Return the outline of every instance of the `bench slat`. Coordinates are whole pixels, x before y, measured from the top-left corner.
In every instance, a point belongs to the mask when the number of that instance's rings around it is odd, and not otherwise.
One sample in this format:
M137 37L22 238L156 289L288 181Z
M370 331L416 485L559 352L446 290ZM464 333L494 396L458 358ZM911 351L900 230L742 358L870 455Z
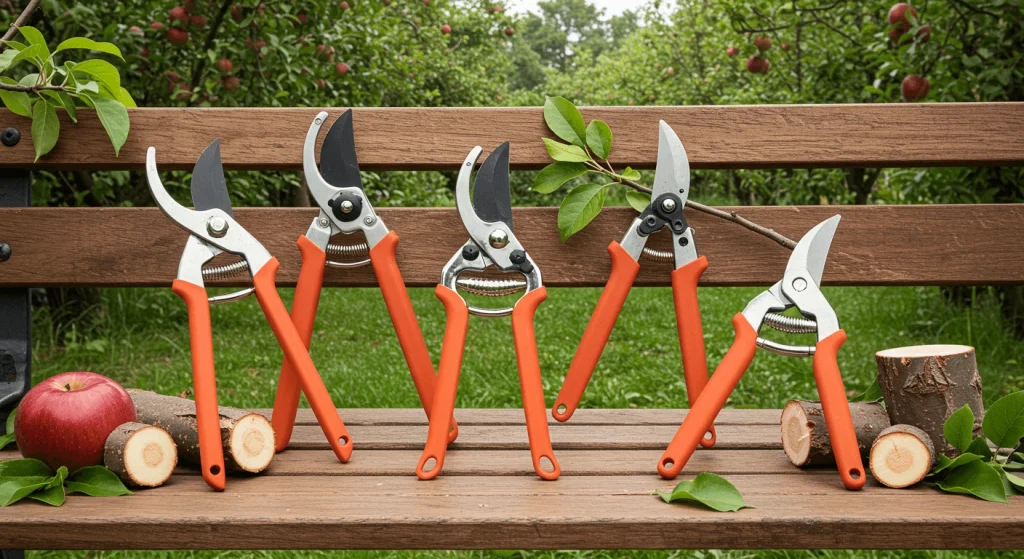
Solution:
M597 107L583 108L584 119L604 119L615 132L613 163L648 169L655 164L658 120L665 119L682 139L693 168L866 167L976 165L1014 164L1024 161L1024 103L931 103L919 104ZM0 109L0 128L11 126L21 129L21 141L15 148L4 148L0 166L33 168L142 169L147 146L155 146L161 169L191 169L200 153L214 138L221 138L224 167L236 169L299 169L303 139L318 108L144 108L130 110L131 133L117 158L93 110L81 110L77 126L65 120L60 141L51 154L35 165L29 120ZM511 143L511 164L517 168L539 168L551 162L539 138L549 136L539 107L514 108L354 108L357 152L363 170L457 169L473 146L480 145L488 150L508 139ZM329 109L333 119L344 109Z
M1024 261L1024 244L1007 240L1024 238L1024 204L995 205L746 207L737 209L746 217L796 239L818 222L838 212L843 215L823 278L829 285L923 285L1024 283L1024 267L1005 264ZM13 257L0 265L0 286L170 286L187 236L155 208L29 208L0 210L0 239L12 245ZM555 208L517 208L514 212L518 236L541 269L547 286L602 286L609 275L608 243L621 237L636 212L628 208L608 208L583 232L565 244L558 238ZM771 241L739 226L693 211L687 217L695 229L698 248L712 263L701 279L705 286L768 285L780 279L790 252ZM386 208L379 212L387 225L399 234L398 262L406 281L411 286L435 286L442 267L468 236L453 208L416 209ZM236 218L282 262L278 285L294 286L301 261L294 241L305 231L316 212L312 209L238 208ZM326 271L325 286L377 286L371 267ZM636 286L668 286L670 264L647 262L641 269ZM651 247L668 250L669 236L663 232L651 239ZM210 285L238 285L240 279Z

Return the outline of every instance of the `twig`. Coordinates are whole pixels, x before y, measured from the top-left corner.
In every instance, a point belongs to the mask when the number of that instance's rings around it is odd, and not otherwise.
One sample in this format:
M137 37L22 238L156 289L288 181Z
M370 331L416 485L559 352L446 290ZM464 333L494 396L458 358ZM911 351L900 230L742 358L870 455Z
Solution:
M699 203L688 199L684 205L693 209L739 225L751 231L762 235L791 250L796 247L796 242L770 228L765 227L751 221L739 215L734 211L726 211ZM633 181L619 177L618 182L640 191L650 193L651 189Z
M42 90L49 90L67 92L72 91L63 86L55 85L24 85L0 83L0 90L4 90L20 92L33 93Z
M0 39L5 42L12 39L17 32L17 27L24 26L31 14L36 10L41 0L30 0L22 12ZM6 43L0 44L0 50L6 48Z

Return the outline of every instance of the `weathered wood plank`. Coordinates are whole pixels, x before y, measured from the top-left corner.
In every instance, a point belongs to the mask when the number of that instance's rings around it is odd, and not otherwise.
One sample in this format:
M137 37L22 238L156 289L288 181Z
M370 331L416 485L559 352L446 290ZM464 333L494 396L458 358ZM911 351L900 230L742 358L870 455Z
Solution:
M583 425L679 425L687 413L687 409L592 409L577 409L568 424ZM347 408L338 410L346 425L427 425L427 419L423 410L414 408ZM515 408L494 409L460 408L455 411L456 418L460 425L524 425L523 410ZM780 425L780 411L772 409L723 409L715 423L719 425ZM299 408L296 418L296 425L316 425L316 420L310 408ZM273 415L271 409L253 410L269 418ZM552 425L561 424L549 416L548 423Z
M1018 164L1024 160L1024 103L931 103L921 104L598 107L583 108L584 118L606 120L615 132L613 162L618 166L651 167L655 164L658 120L665 119L681 137L693 168L836 167L978 165ZM53 152L35 165L29 120L0 110L0 128L12 126L23 131L18 146L0 151L0 166L33 168L142 169L146 147L155 146L161 169L190 169L201 152L214 138L221 138L225 167L239 169L299 169L304 136L318 108L146 108L129 110L133 130L117 159L93 110L82 110L78 126L65 120L60 141ZM511 141L511 163L516 168L538 168L551 162L539 138L548 135L539 106L518 108L354 108L357 151L362 169L456 169L474 145L490 149L506 140ZM332 119L344 109L330 109Z
M571 423L552 425L549 430L555 451L566 449L664 450L679 425L578 425ZM422 450L426 437L427 426L390 425L376 426L357 426L349 426L356 454L361 450ZM525 450L529 448L525 425L460 425L459 437L449 448L464 450ZM780 427L776 425L721 425L716 427L718 437L713 452L717 449L782 449ZM294 430L288 449L307 450L328 449L326 440L319 426L299 425Z
M1007 264L1024 261L1024 244L1006 241L1024 238L1024 204L993 205L741 207L742 215L796 239L818 222L839 212L844 218L834 239L823 282L832 285L915 285L1024 283L1024 267ZM11 245L14 255L0 266L0 286L169 286L187 236L155 208L14 208L0 210L0 238ZM557 234L555 208L521 208L514 211L518 236L543 272L545 283L551 286L603 286L610 268L606 247L623 234L635 213L629 208L606 209L584 232L563 244ZM711 262L701 281L707 286L768 285L781 278L789 252L765 238L733 224L696 212L687 215L696 232L697 247ZM380 210L383 221L400 235L398 263L409 286L435 286L442 267L467 237L454 208ZM305 231L316 212L310 209L236 209L236 218L282 262L278 285L289 286L295 283L301 260L294 241ZM376 286L371 267L326 271L325 286ZM645 261L635 284L641 286L669 285L670 264ZM667 250L669 237L664 232L652 238L651 247ZM210 283L214 285L239 284L237 280Z
M730 476L754 508L727 515L694 507L666 505L646 492L672 484L654 476L565 478L553 483L526 477L489 478L452 476L425 483L412 478L266 477L232 479L225 494L210 492L197 476L180 476L167 486L123 498L71 497L62 508L30 503L0 510L0 545L9 548L251 548L550 549L585 548L1019 548L1024 546L1024 500L1016 499L1006 506L927 489L889 490L872 485L860 492L843 491L833 475L824 474Z

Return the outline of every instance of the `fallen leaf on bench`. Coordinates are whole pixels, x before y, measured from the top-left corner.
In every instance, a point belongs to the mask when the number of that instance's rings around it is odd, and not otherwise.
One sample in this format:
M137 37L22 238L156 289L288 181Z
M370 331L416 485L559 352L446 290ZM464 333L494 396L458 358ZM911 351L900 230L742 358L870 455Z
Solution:
M692 480L683 480L670 492L655 491L666 503L681 501L697 502L719 512L734 512L744 508L754 508L745 504L741 494L732 484L722 477L712 473L705 472L699 474Z

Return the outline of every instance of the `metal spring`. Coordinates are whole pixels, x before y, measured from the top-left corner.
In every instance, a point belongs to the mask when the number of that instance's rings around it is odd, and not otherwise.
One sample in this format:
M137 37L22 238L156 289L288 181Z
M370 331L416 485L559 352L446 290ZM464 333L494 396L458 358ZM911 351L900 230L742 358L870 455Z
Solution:
M326 251L328 255L345 257L354 256L364 256L368 254L369 248L366 242L349 245L346 245L330 243L327 246Z
M798 317L792 317L774 313L767 313L764 318L765 324L777 330L785 333L798 334L817 333L817 324L814 320Z
M202 274L205 279L222 279L238 275L243 271L249 271L248 262L245 260L240 260L233 263L229 264L202 269Z
M499 297L513 294L525 290L527 286L526 282L521 280L500 280L481 278L461 278L456 281L458 287L472 294L490 297Z
M674 261L674 256L671 252L658 250L647 247L644 247L642 251L642 255L650 258L657 261Z

